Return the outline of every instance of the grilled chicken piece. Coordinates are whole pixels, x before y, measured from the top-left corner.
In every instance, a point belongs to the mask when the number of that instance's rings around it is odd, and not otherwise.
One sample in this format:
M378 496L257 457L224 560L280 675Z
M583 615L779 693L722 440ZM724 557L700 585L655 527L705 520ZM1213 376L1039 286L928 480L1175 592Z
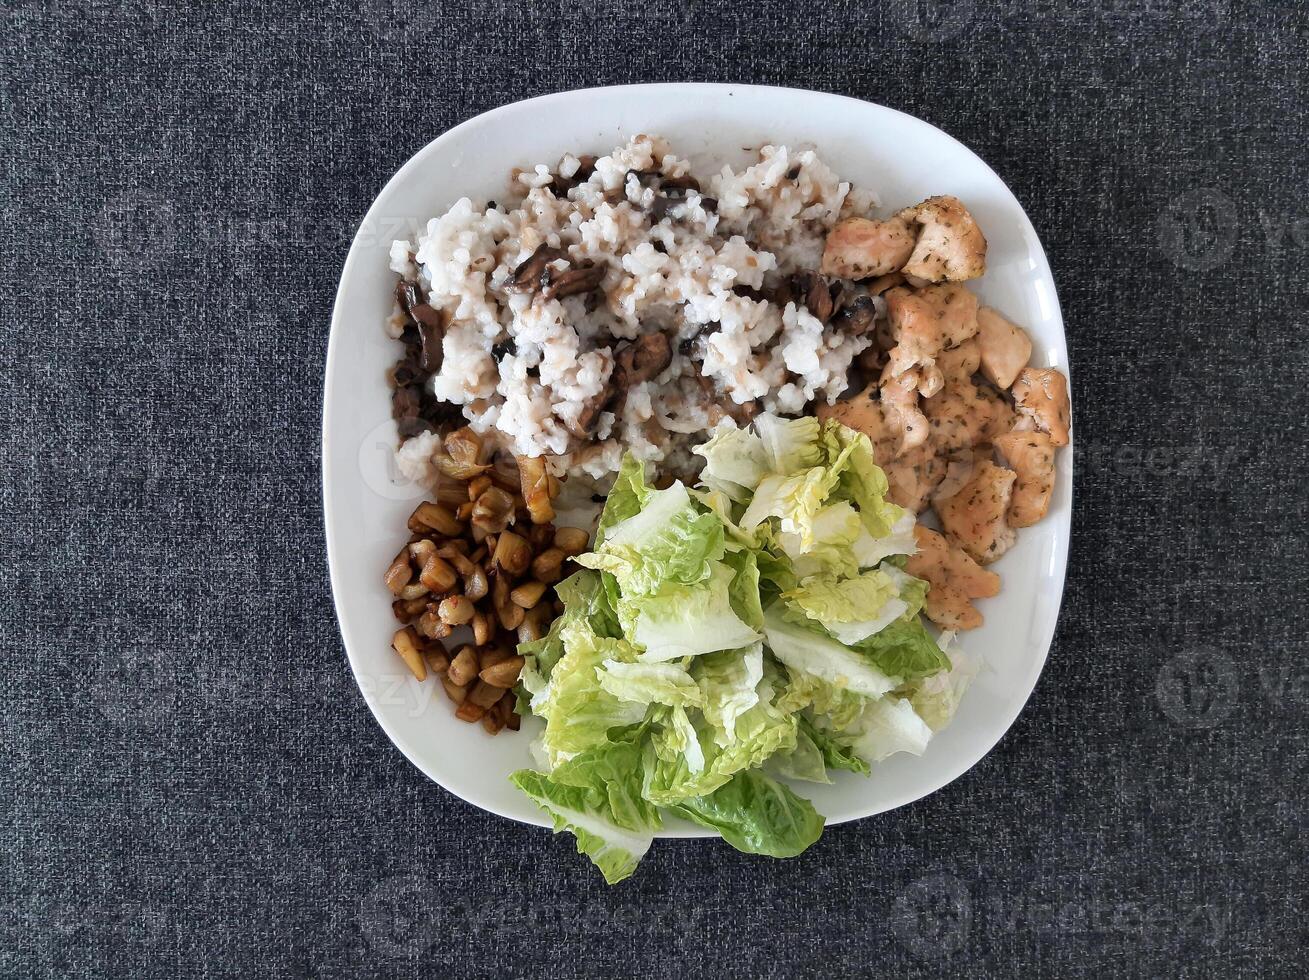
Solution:
M901 428L888 422L883 404L878 398L878 387L875 382L869 384L863 391L853 397L830 405L820 402L816 407L816 415L821 420L834 419L851 428L866 434L872 442L875 461L884 467L895 457L903 438Z
M948 284L914 290L899 286L885 293L890 334L898 345L889 353L893 373L899 375L921 364L932 364L941 351L959 346L977 333L978 299L963 286Z
M1020 370L1026 366L1031 357L1032 343L1026 332L990 307L982 306L977 313L978 327L977 339L980 351L980 370L985 377L1000 389L1007 389L1012 385Z
M824 275L840 278L861 279L886 275L899 271L915 248L915 231L909 220L897 216L885 221L877 221L859 217L846 218L837 223L827 237L820 268Z
M1050 435L1053 446L1065 446L1069 443L1070 406L1066 378L1058 371L1051 368L1024 368L1019 374L1011 389L1018 413L1033 424L1036 429Z
M953 380L971 380L972 376L978 372L980 363L980 350L978 339L974 337L951 349L943 351L936 359L936 363L947 383Z
M1017 532L1005 522L1017 474L988 460L979 462L967 484L953 497L935 502L935 508L950 541L962 548L977 562L986 564L996 560L1016 542Z
M926 615L941 628L958 630L973 629L983 624L983 616L972 604L971 599L996 596L1001 589L999 576L978 566L964 551L950 545L942 535L921 525L916 525L914 531L918 552L907 559L906 570L909 574L928 581L930 585L925 604Z
M896 218L917 223L920 227L913 252L902 266L906 276L930 282L963 281L979 277L984 273L987 243L978 225L961 201L953 196L934 196L897 214Z
M881 464L888 481L888 500L915 513L920 513L926 509L936 489L946 475L947 463L945 458L937 455L931 445L923 445L888 463Z
M962 448L938 455L938 463L943 470L943 477L931 496L933 502L950 498L958 494L972 479L981 462L993 459L994 453L990 444Z
M955 377L947 383L942 392L922 402L922 409L930 423L933 437L933 444L939 452L950 452L968 448L988 440L991 433L1006 431L1012 427L1012 413L999 397L980 388L967 378Z
M888 364L880 378L881 399L885 420L899 435L899 443L894 455L898 457L924 444L930 432L929 424L919 405L919 389L921 378L918 370L911 370L898 376L892 373L892 365Z
M1006 516L1009 526L1017 528L1030 526L1041 520L1048 510L1055 482L1054 460L1055 448L1049 434L1037 431L1013 431L997 437L993 442L1017 477Z

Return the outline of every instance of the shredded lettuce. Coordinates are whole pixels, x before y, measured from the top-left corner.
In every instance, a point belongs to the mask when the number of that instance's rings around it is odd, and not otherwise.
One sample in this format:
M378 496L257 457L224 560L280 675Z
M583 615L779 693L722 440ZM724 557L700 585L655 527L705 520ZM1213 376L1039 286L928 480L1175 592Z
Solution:
M935 638L919 617L929 585L903 571L904 556L914 554L914 516L886 500L887 483L867 438L836 423L761 415L745 430L726 423L696 453L705 459L700 485L654 488L639 460L626 456L605 503L593 550L575 559L582 569L555 586L564 608L543 638L518 646L525 660L517 693L520 709L541 718L545 728L530 746L538 769L515 772L512 782L548 814L555 829L569 831L611 884L631 875L668 814L711 828L741 851L783 857L799 854L821 834L824 818L785 781L825 782L869 774L871 765L897 752L920 754L951 717L976 670L976 663Z

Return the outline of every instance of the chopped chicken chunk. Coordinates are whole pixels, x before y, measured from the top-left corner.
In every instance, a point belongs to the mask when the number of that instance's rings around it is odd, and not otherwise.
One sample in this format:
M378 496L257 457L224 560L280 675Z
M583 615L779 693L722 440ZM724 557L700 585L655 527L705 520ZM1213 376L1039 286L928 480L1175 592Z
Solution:
M1024 368L1019 374L1011 389L1018 413L1031 421L1037 430L1050 434L1053 446L1066 446L1069 441L1070 409L1067 381L1059 371L1051 368L1042 369Z
M1049 507L1055 480L1054 462L1055 448L1049 434L1037 431L1014 431L995 438L995 445L1017 477L1007 513L1007 521L1010 526L1018 528L1034 525L1044 517Z
M962 548L975 560L983 564L996 560L1016 542L1017 532L1005 522L1016 474L989 461L983 461L976 466L969 482L953 497L935 502L935 508L949 539Z
M915 513L921 513L928 505L934 492L945 476L947 469L947 459L936 454L932 446L925 444L888 463L882 465L888 480L888 500Z
M998 595L1001 583L998 575L982 568L962 550L952 546L940 534L918 524L914 530L918 552L907 559L906 572L931 584L926 599L925 614L941 628L958 630L973 629L983 624L983 617L970 600Z
M985 443L991 443L999 436L1013 429L1017 421L1017 416L1013 408L1000 392L987 383L977 384L978 398L989 403L991 416L990 420L982 426L981 441Z
M903 266L915 248L915 230L907 219L897 216L884 221L855 217L843 219L828 234L821 263L821 272L825 275L839 278L858 279L883 276L896 272Z
M890 333L897 346L890 352L890 362L894 374L901 374L921 364L931 365L941 352L958 346L977 334L978 300L966 287L948 284L916 290L900 287L889 290L885 295Z
M983 461L992 459L994 454L992 447L988 446L971 446L954 450L939 455L938 459L944 470L943 478L932 494L932 501L944 500L956 495L971 481L978 465Z
M931 282L962 281L979 277L984 273L987 243L976 221L958 198L949 195L932 197L897 214L897 218L915 222L921 226L913 252L903 264L903 270L907 276Z
M936 362L947 382L953 379L971 380L972 376L978 372L980 363L980 349L976 336L951 349L945 350L936 358Z
M869 384L863 391L853 397L830 405L820 402L816 408L816 415L821 420L834 419L851 428L866 434L872 442L875 460L880 465L885 465L893 459L903 438L902 430L888 421L883 404L877 398L878 386L875 382Z
M980 351L980 369L984 376L1000 389L1007 389L1012 385L1020 370L1026 366L1031 356L1032 344L1026 332L990 307L982 306L977 312L978 328L977 338Z
M1008 431L1012 426L1012 413L1000 397L993 392L973 384L970 379L955 377L947 383L942 392L922 402L922 408L931 426L934 444L940 452L947 452L967 448L989 440L994 433Z
M892 373L889 363L880 378L881 400L887 423L899 432L900 440L894 456L904 454L924 444L930 433L929 424L920 407L918 391L921 381L919 371L911 370L897 376Z

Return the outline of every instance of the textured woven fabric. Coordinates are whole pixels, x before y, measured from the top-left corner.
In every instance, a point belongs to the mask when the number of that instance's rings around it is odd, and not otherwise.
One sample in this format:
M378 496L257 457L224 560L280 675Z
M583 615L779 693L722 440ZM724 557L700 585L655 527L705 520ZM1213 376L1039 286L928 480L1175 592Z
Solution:
M356 2L171 5L143 0L4 0L0 64L3 160L0 529L1 732L0 976L687 976L1302 976L1306 947L1309 594L1306 291L1309 233L1305 5L1176 0L667 3ZM787 863L748 858L717 842L659 842L629 883L610 890L567 840L480 813L431 784L388 743L351 681L332 611L322 537L318 449L321 378L333 290L353 226L391 172L438 132L505 101L582 85L684 79L749 81L829 90L881 102L933 121L974 148L1015 189L1048 249L1067 319L1079 432L1074 543L1061 625L1044 678L1014 728L979 766L935 796L879 818L831 829L811 852Z

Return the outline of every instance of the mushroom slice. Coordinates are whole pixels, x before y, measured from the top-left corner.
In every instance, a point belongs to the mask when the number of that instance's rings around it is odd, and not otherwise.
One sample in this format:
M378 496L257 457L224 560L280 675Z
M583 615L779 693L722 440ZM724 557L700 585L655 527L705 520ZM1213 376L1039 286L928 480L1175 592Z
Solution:
M981 373L998 388L1007 389L1012 385L1020 370L1026 366L1031 356L1032 344L1026 332L990 307L981 306L977 315Z
M1037 431L1012 431L996 438L994 444L1017 475L1006 518L1010 526L1017 528L1030 526L1043 519L1049 507L1055 480L1054 462L1055 448L1049 434Z
M568 259L566 251L542 243L530 255L515 267L509 281L504 285L508 290L519 292L532 292L541 287L543 277L547 276L547 270L552 262Z
M1000 593L1000 576L982 568L961 549L951 546L942 535L921 525L916 525L914 531L918 552L907 559L906 570L909 574L928 581L930 585L925 604L925 614L937 625L946 629L973 629L983 624L983 616L972 604L972 599L992 597Z
M892 365L888 364L880 378L881 399L886 421L899 433L899 445L894 455L899 456L925 444L930 431L929 424L919 405L919 387L922 381L917 369L896 376L891 370Z
M1066 379L1060 372L1052 368L1024 368L1018 375L1011 390L1018 413L1031 421L1037 430L1048 433L1054 446L1065 446L1069 443L1070 405Z
M920 513L926 509L936 489L945 477L947 470L947 459L936 454L932 445L925 444L888 463L881 464L888 480L888 500L915 513Z
M899 428L889 422L883 405L878 399L878 385L871 382L863 391L850 398L831 405L818 403L815 413L820 420L834 419L842 424L867 435L872 442L875 461L883 467L893 459L902 437Z
M883 222L860 217L849 217L838 222L827 237L820 268L824 275L840 278L861 279L882 276L895 272L901 268L914 250L915 244L914 230L909 220L897 216Z
M965 287L949 284L929 286L918 291L899 286L885 293L890 333L897 345L890 353L890 363L894 374L901 374L921 364L931 364L941 352L961 345L977 333L978 299Z
M987 243L975 220L959 199L952 196L934 196L897 214L896 218L915 222L921 226L913 252L902 266L906 275L931 282L962 281L979 277L984 273Z
M625 393L629 388L655 377L667 367L672 357L672 347L666 334L656 332L645 334L618 347L615 354L616 360L613 375L613 382L620 393Z
M935 508L949 539L967 552L973 559L982 564L995 561L1016 542L1017 533L1005 520L1017 474L986 459L976 465L971 479L951 498L935 501Z
M605 266L601 264L590 264L571 267L563 271L556 271L548 264L541 274L542 294L546 299L559 299L567 296L584 294L590 292L599 286L605 275Z

